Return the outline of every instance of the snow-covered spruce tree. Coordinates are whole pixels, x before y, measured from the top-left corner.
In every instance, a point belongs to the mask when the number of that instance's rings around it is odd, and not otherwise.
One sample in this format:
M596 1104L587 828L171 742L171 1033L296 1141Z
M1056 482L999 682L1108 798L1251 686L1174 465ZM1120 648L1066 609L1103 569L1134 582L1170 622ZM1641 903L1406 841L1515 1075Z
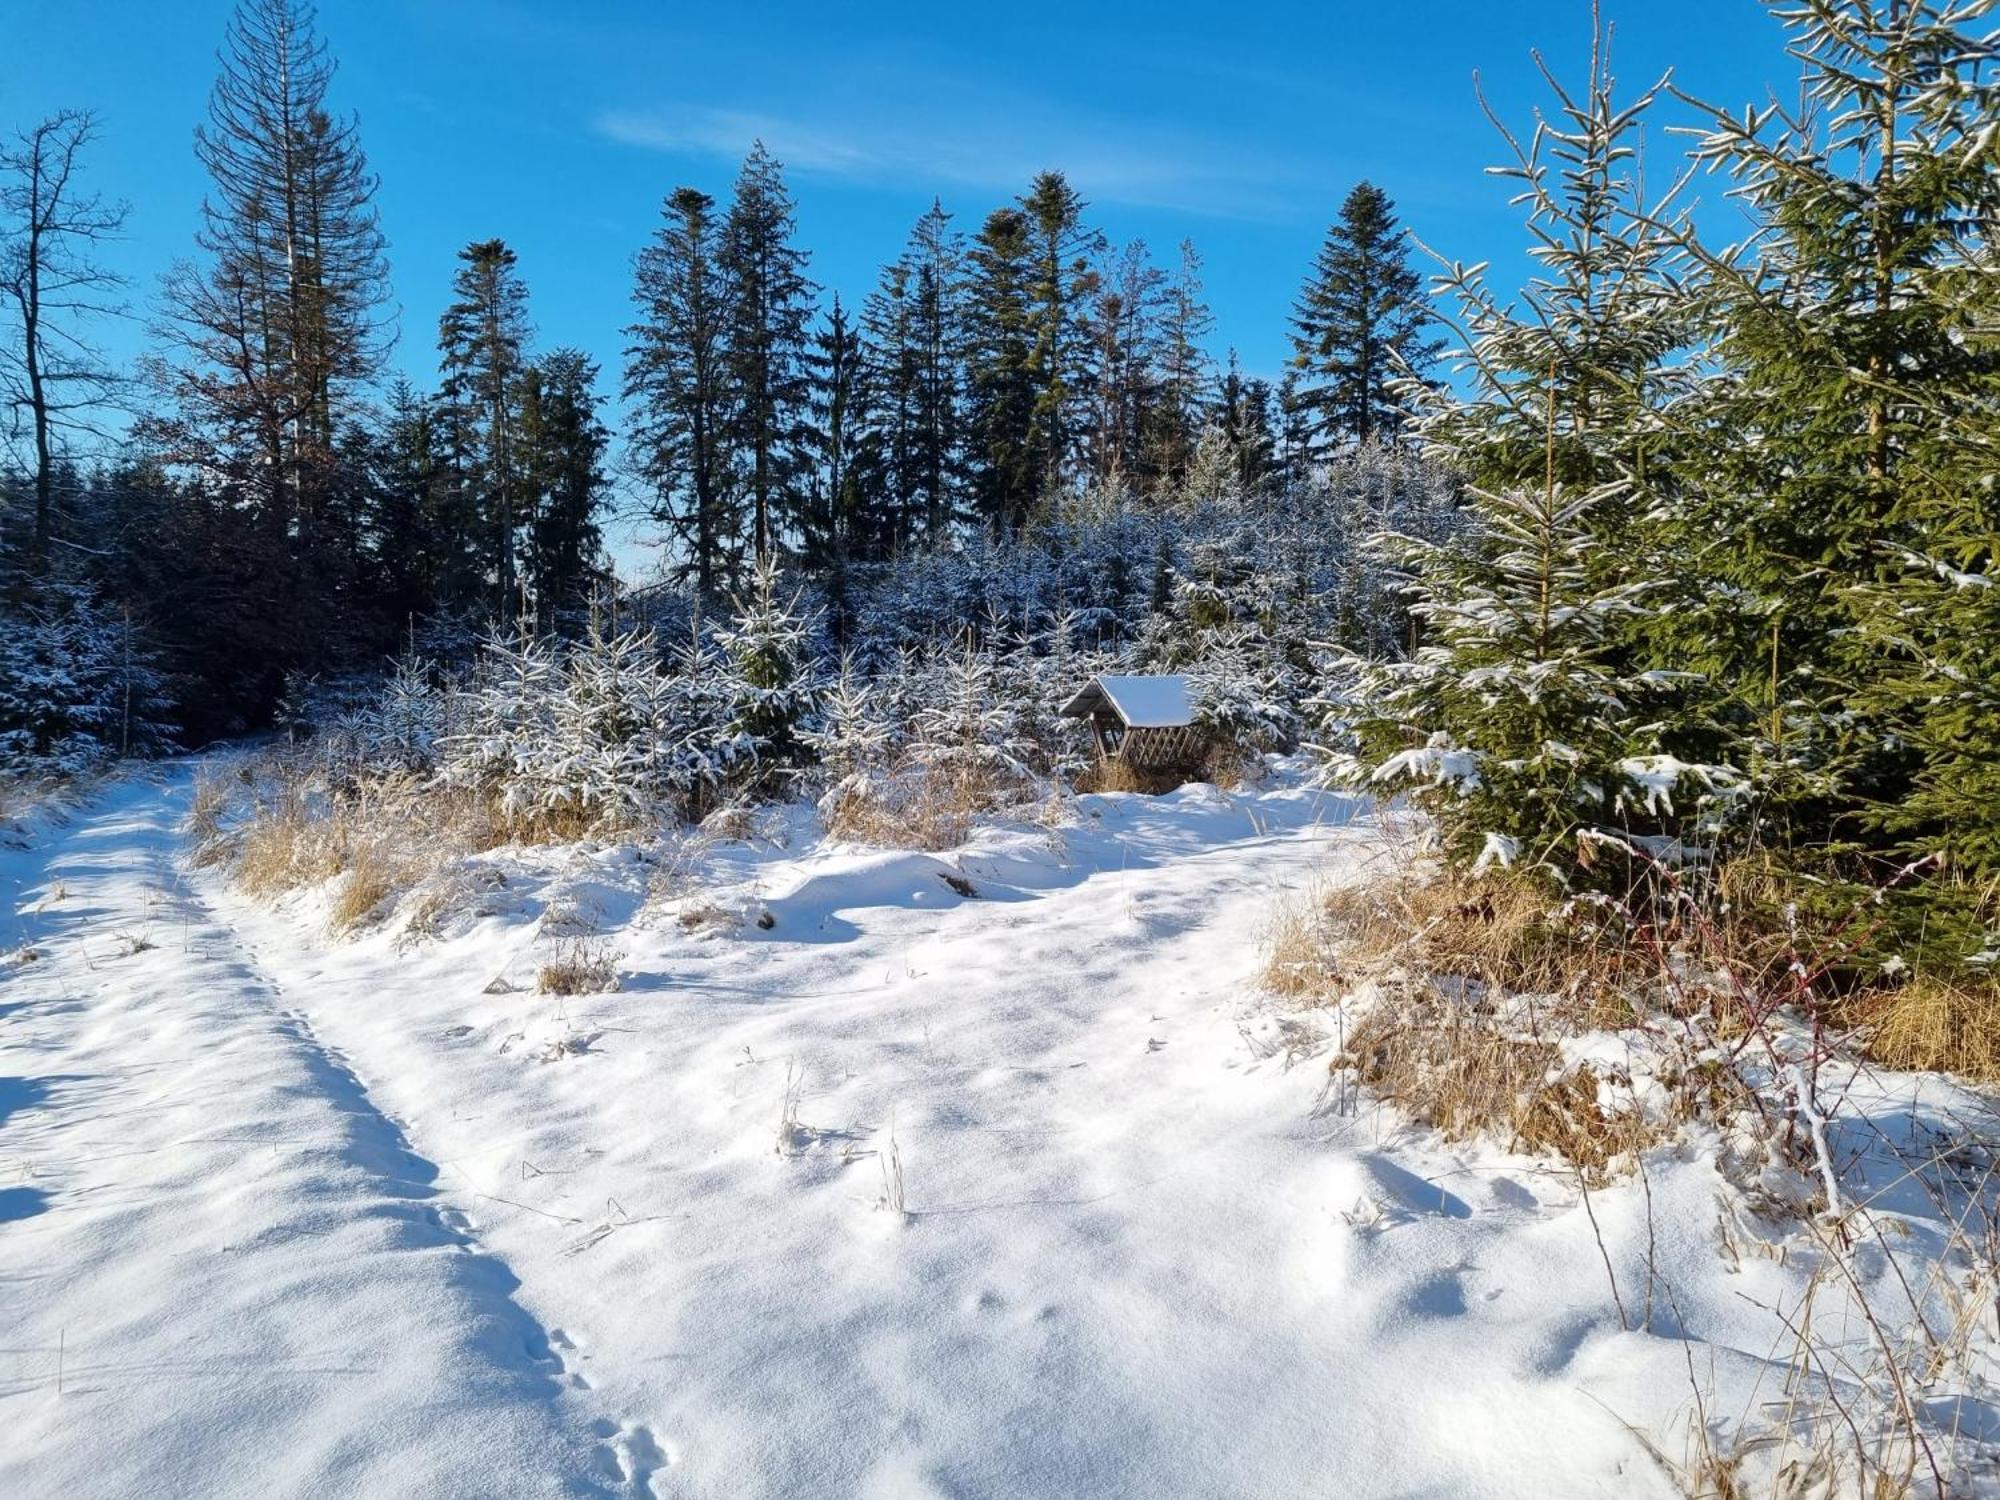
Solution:
M1013 713L996 693L994 659L967 639L953 652L935 659L937 697L916 712L911 756L963 803L979 803L1004 788L1026 785L1035 779L1026 758L1032 751L1013 734Z
M1377 659L1409 654L1415 644L1405 591L1411 579L1406 569L1372 540L1387 533L1437 543L1457 535L1466 525L1457 486L1444 468L1404 448L1370 442L1355 446L1328 464L1301 499L1313 508L1313 515L1331 517L1319 559L1324 575L1312 578L1312 594L1329 615L1323 639L1356 654Z
M668 703L670 784L688 818L699 820L724 799L731 788L754 776L757 768L751 738L738 726L731 660L710 635L697 628L671 652Z
M553 736L554 703L560 688L559 667L547 641L524 631L509 635L496 629L484 642L469 682L453 696L454 731L440 742L439 775L444 782L490 796L502 817L510 823L532 819L541 807L540 769L546 762Z
M145 634L125 613L108 610L81 586L51 583L37 587L34 600L18 612L0 613L0 776L77 775L123 755L154 755L171 747L165 680Z
M1194 444L1191 458L1178 488L1181 504L1190 508L1206 505L1235 506L1241 503L1244 491L1241 458L1230 436L1220 424L1211 422L1202 428Z
M555 826L578 828L634 824L655 816L674 789L675 748L672 736L672 692L651 630L608 630L600 612L593 613L586 635L570 648L563 663L561 688L552 699L549 734L531 768L539 812Z
M838 675L823 693L819 722L801 736L824 770L829 782L818 804L824 824L836 832L859 808L875 804L881 795L892 732L875 694L861 676L852 658L844 658Z
M1988 7L1923 0L1809 0L1777 9L1805 66L1805 110L1797 116L1776 105L1739 113L1709 106L1694 156L1726 175L1760 228L1753 256L1701 255L1722 372L1704 391L1703 419L1732 440L1708 446L1688 468L1701 501L1683 520L1703 540L1709 589L1666 625L1732 691L1780 843L1839 911L1888 882L1899 959L1950 966L2000 947L2000 575L2000 258L2000 31L1977 29ZM1898 868L1943 855L1948 874L1898 877Z
M1631 625L1649 612L1649 580L1593 581L1599 539L1590 514L1613 490L1577 492L1553 484L1472 494L1481 529L1464 547L1402 540L1398 552L1416 571L1411 610L1427 638L1412 658L1369 663L1350 658L1351 691L1335 696L1335 712L1359 704L1355 753L1334 758L1337 779L1394 790L1408 788L1437 815L1447 853L1467 864L1518 863L1567 883L1594 861L1592 834L1650 832L1669 819L1685 831L1735 790L1737 779L1723 768L1684 764L1659 748L1660 700L1673 686L1625 669L1623 640Z
M361 751L365 762L381 769L408 772L428 772L436 768L440 743L449 733L449 695L441 686L438 665L411 652L395 660L376 706L367 714Z
M1659 86L1618 105L1600 32L1585 93L1573 95L1545 72L1556 105L1526 146L1500 126L1514 159L1498 173L1518 183L1538 270L1518 303L1501 301L1479 267L1450 266L1438 286L1456 302L1462 394L1410 384L1421 442L1468 480L1466 537L1454 544L1385 537L1383 555L1414 567L1411 610L1423 641L1408 662L1340 661L1328 697L1350 741L1332 765L1339 778L1391 789L1412 783L1456 857L1521 859L1559 883L1630 876L1600 854L1602 836L1693 834L1711 822L1719 792L1739 779L1721 764L1702 679L1658 660L1653 625L1691 571L1665 549L1680 534L1651 520L1675 501L1667 459L1683 439L1672 415L1693 374L1677 356L1690 344L1691 316L1674 276L1681 259L1675 183L1656 201L1642 195L1636 131Z
M1300 721L1295 707L1304 695L1300 675L1283 638L1286 621L1286 590L1276 558L1271 569L1250 563L1254 547L1248 536L1232 530L1219 540L1193 543L1186 564L1175 575L1166 607L1147 620L1134 649L1137 664L1145 670L1189 674L1197 720L1218 737L1241 750L1261 752L1291 749L1296 744ZM1277 551L1280 539L1267 535L1257 552Z
M1044 712L1042 755L1049 773L1066 783L1073 783L1096 762L1094 746L1085 720L1058 717L1054 711L1097 673L1115 671L1117 663L1115 652L1083 644L1084 618L1080 610L1059 611L1048 627L1036 690Z
M758 564L748 596L736 598L734 619L714 635L728 665L719 688L728 706L729 726L750 758L753 778L766 790L777 788L785 774L810 763L812 753L805 737L818 710L819 682L811 622L800 613L798 596L782 597L776 563L769 558Z
M1240 627L1212 633L1200 657L1188 664L1187 673L1193 720L1213 742L1252 754L1287 751L1296 745L1301 726L1294 680L1274 658L1267 639L1252 628Z

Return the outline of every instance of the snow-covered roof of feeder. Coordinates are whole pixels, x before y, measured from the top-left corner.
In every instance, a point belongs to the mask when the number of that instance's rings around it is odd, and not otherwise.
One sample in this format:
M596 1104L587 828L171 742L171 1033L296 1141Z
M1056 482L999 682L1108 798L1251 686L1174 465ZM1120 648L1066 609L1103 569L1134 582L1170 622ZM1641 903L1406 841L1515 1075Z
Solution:
M1186 727L1194 721L1186 677L1179 675L1138 675L1098 674L1064 705L1060 712L1067 717L1088 718L1101 707L1109 707L1130 729Z

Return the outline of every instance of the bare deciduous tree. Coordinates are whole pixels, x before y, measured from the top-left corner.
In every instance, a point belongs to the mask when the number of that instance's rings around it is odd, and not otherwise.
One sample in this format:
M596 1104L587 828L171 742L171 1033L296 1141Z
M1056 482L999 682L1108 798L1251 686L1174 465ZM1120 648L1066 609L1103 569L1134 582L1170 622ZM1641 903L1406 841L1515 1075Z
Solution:
M122 232L127 207L81 189L81 157L96 135L91 113L65 109L19 134L11 145L0 147L0 288L16 323L0 356L0 389L14 434L25 434L31 450L34 491L30 560L38 572L44 567L56 532L58 471L69 436L97 433L99 416L115 401L122 379L102 358L87 336L92 321L122 313L122 278L98 262L97 247Z

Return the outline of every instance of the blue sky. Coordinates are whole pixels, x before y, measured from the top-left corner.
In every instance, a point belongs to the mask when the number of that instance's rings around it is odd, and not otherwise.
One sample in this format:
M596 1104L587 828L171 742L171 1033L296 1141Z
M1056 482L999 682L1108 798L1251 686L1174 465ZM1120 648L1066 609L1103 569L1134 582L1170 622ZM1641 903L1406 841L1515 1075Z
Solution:
M1579 78L1589 43L1587 0L1288 4L1155 2L1042 6L613 3L605 0L321 0L321 28L341 62L333 102L358 116L380 194L402 320L396 361L422 381L433 375L435 325L460 245L498 235L518 249L541 345L576 344L600 357L613 384L629 308L629 265L669 189L690 182L723 197L754 135L786 163L815 280L857 302L935 193L968 231L1045 165L1065 168L1114 240L1143 237L1164 262L1187 235L1205 255L1218 352L1234 343L1251 372L1275 373L1283 359L1287 306L1344 193L1363 176L1384 186L1413 230L1444 254L1494 262L1496 280L1519 280L1523 237L1503 184L1482 174L1499 147L1473 96L1475 70L1502 116L1525 128L1543 94L1529 55L1537 45L1562 76ZM117 252L141 302L172 258L189 253L204 181L190 151L229 7L225 0L0 0L0 124L21 124L66 104L99 110L104 134L91 169L98 188L133 205L129 239ZM1757 0L1607 0L1618 77L1635 89L1671 64L1684 88L1738 106L1795 77L1778 28ZM110 341L136 348L136 328Z

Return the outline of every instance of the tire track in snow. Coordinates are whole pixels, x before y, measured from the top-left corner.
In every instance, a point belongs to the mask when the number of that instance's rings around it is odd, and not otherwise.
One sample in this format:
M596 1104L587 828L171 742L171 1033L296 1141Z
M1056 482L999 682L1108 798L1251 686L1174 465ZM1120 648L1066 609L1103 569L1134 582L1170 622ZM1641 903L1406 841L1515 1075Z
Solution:
M117 783L37 849L0 851L0 893L37 956L0 973L10 991L0 1038L0 1174L29 1182L0 1196L0 1391L11 1430L0 1450L0 1493L94 1496L145 1492L257 1497L288 1494L646 1496L668 1456L644 1426L592 1417L569 1339L541 1327L513 1296L520 1282L437 1189L437 1173L338 1050L324 1043L233 927L176 873L177 823L190 772Z

